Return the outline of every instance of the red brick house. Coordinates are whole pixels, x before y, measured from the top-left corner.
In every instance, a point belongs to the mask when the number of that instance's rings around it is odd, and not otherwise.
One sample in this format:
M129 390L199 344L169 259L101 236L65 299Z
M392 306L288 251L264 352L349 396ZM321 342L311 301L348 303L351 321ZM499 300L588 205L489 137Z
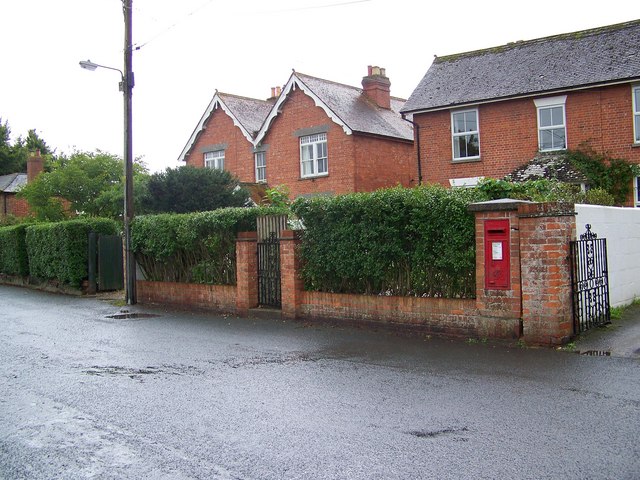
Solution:
M294 72L282 89L274 89L272 99L265 101L216 93L182 152L180 159L190 165L227 169L245 183L265 183L270 186L285 185L293 198L303 195L332 194L374 190L378 188L397 185L411 186L416 183L416 167L411 123L403 120L399 112L405 100L390 96L390 82L382 68L369 66L368 75L362 80L363 88L349 86Z
M19 199L15 196L19 190L30 181L32 181L43 169L43 161L39 151L27 160L27 173L14 173L0 176L0 219L8 216L23 217L28 216L30 212L28 204L25 199Z
M442 57L437 57L402 109L403 114L413 114L416 125L416 144L425 180L453 186L474 184L481 177L501 178L522 166L547 155L556 155L566 150L588 147L596 152L640 164L640 20L621 24L527 41L520 41L497 47ZM635 204L640 206L640 189L636 188Z

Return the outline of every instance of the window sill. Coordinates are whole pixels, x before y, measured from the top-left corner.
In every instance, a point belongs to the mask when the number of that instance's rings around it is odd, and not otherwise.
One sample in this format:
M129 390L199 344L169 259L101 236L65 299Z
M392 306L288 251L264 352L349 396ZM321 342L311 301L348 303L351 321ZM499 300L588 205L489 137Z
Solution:
M544 149L546 150L539 149L538 152L541 153L551 153L562 152L566 152L567 150L566 146L565 148L549 149Z
M640 148L640 143L634 143L630 146L633 148Z
M324 174L312 175L301 177L299 179L300 181L309 180L314 180L318 178L322 178L327 177L330 175L327 173L322 173Z
M481 162L481 157L470 157L468 158L452 159L451 162L453 164L472 163L477 162Z

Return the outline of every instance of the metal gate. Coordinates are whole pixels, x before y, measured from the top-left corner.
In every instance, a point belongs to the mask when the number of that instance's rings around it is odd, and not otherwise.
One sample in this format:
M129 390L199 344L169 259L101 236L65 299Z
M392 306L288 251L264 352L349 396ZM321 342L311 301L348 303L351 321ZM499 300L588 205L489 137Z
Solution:
M266 216L257 218L257 234L258 240L257 245L258 275L258 305L281 308L281 285L280 262L280 244L279 239L281 230L286 228L287 216Z
M123 255L122 238L118 235L103 235L92 232L89 234L88 275L88 286L89 292L120 290L124 288Z
M597 234L591 231L591 225L587 224L585 233L580 235L580 240L571 242L572 277L574 333L579 333L600 325L610 323L610 309L606 239L598 239Z

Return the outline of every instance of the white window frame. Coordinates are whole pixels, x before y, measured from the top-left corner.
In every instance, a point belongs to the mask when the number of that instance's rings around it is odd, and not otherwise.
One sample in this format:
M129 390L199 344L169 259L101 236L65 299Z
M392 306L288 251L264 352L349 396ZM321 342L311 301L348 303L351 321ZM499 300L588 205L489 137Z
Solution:
M534 101L536 108L539 152L560 151L567 150L568 142L566 123L566 101L567 95L559 96L536 99ZM561 129L561 127L564 131L564 146L562 147L542 148L542 132ZM542 127L540 121L541 111L551 108L562 107L562 124L556 124L549 126Z
M327 136L325 132L305 136L301 136L299 140L300 144L300 174L302 178L308 178L328 175L328 159ZM310 172L305 173L305 166L310 167ZM308 155L308 158L305 158L305 151Z
M255 177L256 183L266 183L266 151L254 152L255 168Z
M633 116L634 138L634 144L640 144L640 85L632 85L632 104Z
M479 159L480 157L480 143L479 120L479 112L477 108L470 109L451 111L451 123L452 145L452 157L454 161L461 161ZM471 136L472 135L476 135L478 140L478 155L466 156L456 156L455 144L457 139L461 137ZM460 132L460 133L455 132L455 128L454 115L469 113L470 112L475 113L477 130Z
M640 207L640 177L635 177L634 180L634 206L636 207Z
M214 151L204 152L204 166L208 168L219 170L224 170L225 154L225 150L218 150Z

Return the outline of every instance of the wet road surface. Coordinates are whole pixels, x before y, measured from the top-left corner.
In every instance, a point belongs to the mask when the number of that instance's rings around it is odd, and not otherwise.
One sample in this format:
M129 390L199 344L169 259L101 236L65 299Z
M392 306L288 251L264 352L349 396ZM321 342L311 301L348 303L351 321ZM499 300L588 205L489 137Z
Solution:
M640 361L636 358L584 356L565 352L423 338L403 338L387 333L261 319L256 320L134 307L132 312L158 315L133 318L113 318L121 309L98 299L61 296L0 285L0 479L327 479L514 478L636 479L640 477Z

